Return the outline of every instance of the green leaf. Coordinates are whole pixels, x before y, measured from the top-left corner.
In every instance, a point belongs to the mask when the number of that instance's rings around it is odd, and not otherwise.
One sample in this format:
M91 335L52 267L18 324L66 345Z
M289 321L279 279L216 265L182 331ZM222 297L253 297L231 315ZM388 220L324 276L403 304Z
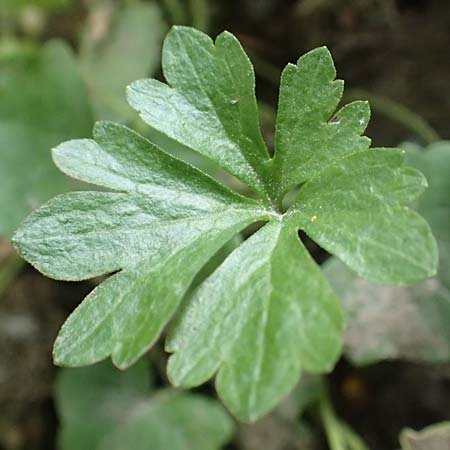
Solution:
M81 40L80 59L81 66L93 99L97 118L122 121L134 118L134 112L127 104L124 97L126 86L134 80L155 72L160 61L160 47L166 27L162 19L160 10L157 5L138 1L116 8L111 2L102 2L92 6ZM103 34L99 33L99 21L105 24Z
M0 71L0 149L1 154L0 177L2 184L0 195L0 235L8 237L29 212L57 193L69 189L71 185L69 180L56 170L51 161L50 148L63 140L78 136L89 135L92 124L92 119L84 86L79 75L77 65L69 48L63 43L55 41L47 44L39 51L2 65Z
M400 437L400 442L403 450L442 450L450 447L450 422L443 422L437 424L431 425L418 432L408 428L402 430Z
M62 423L58 439L61 450L115 450L132 448L138 450L189 450L193 448L200 450L218 450L230 438L233 431L233 423L217 402L202 396L182 393L171 390L152 390L150 384L150 375L145 364L141 362L126 372L121 372L104 363L88 368L62 370L58 378L56 392L57 405Z
M416 170L402 167L403 157L399 151L379 149L367 150L368 140L360 137L369 116L366 103L353 103L342 110L335 121L328 122L342 92L334 80L334 69L328 52L322 48L303 57L296 69L287 69L282 82L275 157L270 159L259 130L252 66L235 37L223 32L214 43L208 36L187 27L175 27L165 40L162 63L168 85L156 80L135 81L128 90L129 101L152 127L151 138L160 143L176 143L214 161L253 190L254 199L241 196L185 162L174 158L128 128L104 122L94 128L94 138L65 142L54 151L55 164L68 175L114 192L75 192L54 198L26 220L13 239L18 252L41 271L57 279L79 280L114 272L89 295L64 324L55 344L54 355L57 364L75 366L93 363L109 356L118 367L127 368L152 346L176 314L166 346L171 355L168 372L175 386L197 386L216 374L217 391L230 410L240 419L253 422L274 407L294 386L301 372L329 372L340 354L343 314L329 284L297 236L300 228L370 280L401 285L436 273L437 247L426 222L406 206L426 188L425 178ZM279 207L285 190L300 183L297 199L286 212ZM243 230L248 238L229 253L231 239L240 244L239 232Z
M177 26L172 28L165 40L163 50L163 69L168 85L150 79L133 82L128 90L128 100L131 106L139 112L144 121L153 128L186 146L212 159L259 193L264 193L266 189L261 173L270 159L259 129L256 102L254 91L254 74L252 66L236 38L228 32L220 34L215 43L205 34L190 28Z
M301 57L295 65L289 63L282 73L275 139L276 152L274 160L275 174L278 184L276 195L281 198L287 190L313 177L327 165L347 154L367 149L370 144L370 139L361 136L368 124L370 113L368 102L357 101L344 107L333 116L342 96L343 90L343 80L335 80L336 73L331 55L325 46L313 50Z
M220 396L231 411L242 420L252 421L266 413L294 387L302 368L311 371L330 371L340 352L340 335L343 323L340 309L336 300L319 269L298 239L297 228L293 222L288 220L270 223L257 232L227 258L221 267L197 290L173 332L174 336L168 341L167 350L175 353L170 360L168 370L169 377L175 385L189 387L201 384L218 371L216 385ZM242 267L247 267L246 273L242 273Z

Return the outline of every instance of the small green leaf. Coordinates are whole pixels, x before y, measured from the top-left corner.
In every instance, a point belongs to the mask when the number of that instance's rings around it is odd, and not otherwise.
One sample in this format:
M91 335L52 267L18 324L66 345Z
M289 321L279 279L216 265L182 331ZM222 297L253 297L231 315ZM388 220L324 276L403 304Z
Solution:
M93 99L97 117L104 119L125 121L133 118L135 114L125 101L125 90L127 85L133 81L156 71L160 60L160 47L166 27L162 19L160 10L156 4L146 3L138 1L119 7L107 2L101 2L92 6L81 40L80 59L81 66ZM101 19L106 24L104 33L99 35L99 28L98 23Z
M312 260L298 238L296 226L290 221L268 223L229 256L223 264L195 293L167 344L167 349L175 353L170 359L168 373L173 383L180 386L189 387L199 385L208 379L218 370L216 385L220 396L231 411L242 420L253 421L268 411L294 387L302 368L311 371L330 371L340 351L340 335L343 323L339 306L318 267ZM246 272L242 274L242 267L247 267Z
M1 152L0 177L2 181L2 188L0 192L0 235L9 237L26 215L54 195L70 188L70 180L57 171L51 161L50 148L65 139L89 134L92 123L92 118L85 89L80 77L77 65L69 48L63 43L55 41L47 44L39 51L2 65L0 71L0 145Z
M145 363L140 363L124 373L113 368L110 364L103 363L93 367L77 369L64 369L58 378L56 391L57 405L62 423L58 439L61 450L118 450L125 449L148 450L219 450L231 436L234 425L219 404L213 400L198 395L186 394L170 390L155 391L150 389L150 376Z
M403 450L442 450L450 448L450 422L442 422L442 423L431 425L418 432L408 428L404 429L401 433L400 438L400 442Z

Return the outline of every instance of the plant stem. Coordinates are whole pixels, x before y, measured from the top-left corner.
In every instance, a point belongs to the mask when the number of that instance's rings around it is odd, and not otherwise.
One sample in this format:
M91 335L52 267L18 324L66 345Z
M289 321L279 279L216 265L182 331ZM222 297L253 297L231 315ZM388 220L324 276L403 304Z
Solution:
M369 449L363 440L349 425L344 422L341 422L341 426L342 430L345 434L345 436L348 446L349 450L369 450Z
M345 445L345 441L340 422L336 415L331 403L327 388L324 386L319 403L319 412L325 431L330 450L347 450L347 446Z
M330 450L369 450L369 449L360 436L347 424L338 417L332 405L327 387L323 385L321 396L319 402L319 412L325 431Z

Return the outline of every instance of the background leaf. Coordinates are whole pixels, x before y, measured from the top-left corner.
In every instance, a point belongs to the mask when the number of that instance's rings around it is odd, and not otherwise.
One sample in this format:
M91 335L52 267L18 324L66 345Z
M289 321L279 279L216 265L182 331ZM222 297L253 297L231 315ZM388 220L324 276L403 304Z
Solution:
M420 213L430 224L439 246L439 264L438 275L440 280L446 287L450 289L450 175L450 141L442 141L432 144L424 149L406 143L403 147L407 150L406 157L407 164L417 168L426 175L430 188L418 199L417 208Z
M156 390L151 388L151 380L147 365L142 361L124 373L112 367L110 363L103 363L88 368L74 369L65 369L60 373L57 384L57 405L62 423L59 436L60 450L123 450L127 449L146 450L218 450L232 436L233 424L221 406L213 400L197 395L178 392L171 390Z
M72 185L67 178L58 171L51 160L50 148L64 140L88 135L92 126L92 118L84 86L79 74L77 65L69 48L61 42L53 41L43 46L42 50L24 59L17 59L8 64L3 64L0 70L0 150L2 157L0 168L0 178L2 182L2 188L0 192L0 235L9 237L26 215L46 200L58 193L67 190Z
M125 90L127 85L133 81L153 73L157 70L160 60L160 49L162 40L166 30L159 8L155 3L145 3L140 1L130 2L121 6L111 1L105 1L92 4L88 19L81 38L80 58L81 67L90 90L90 95L94 104L97 118L121 121L133 119L135 113L127 104L125 98Z
M345 336L345 352L354 364L364 365L387 359L400 359L438 363L450 361L450 331L448 325L450 314L450 291L435 278L414 286L398 288L378 286L360 278L335 257L325 263L324 270L348 315Z
M433 425L432 425L418 432L410 429L404 429L400 436L400 441L402 446L402 450L442 450L450 448L450 422L445 422Z

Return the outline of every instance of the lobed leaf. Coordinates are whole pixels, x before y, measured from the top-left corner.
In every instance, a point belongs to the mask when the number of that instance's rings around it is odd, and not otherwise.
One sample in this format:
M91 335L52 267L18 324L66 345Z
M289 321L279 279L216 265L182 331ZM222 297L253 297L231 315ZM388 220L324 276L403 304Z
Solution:
M95 141L87 140L70 141L58 147L54 152L55 163L66 173L83 181L94 183L123 192L75 192L56 197L30 216L14 237L16 248L23 257L31 261L40 271L56 279L77 280L85 279L133 266L143 261L153 263L170 256L203 233L215 228L219 231L235 224L225 216L232 217L244 227L250 221L259 219L262 213L258 203L235 194L206 175L161 151L149 142L124 126L100 122L94 129Z
M323 48L310 52L285 70L282 81L274 157L270 159L259 130L252 66L235 37L223 32L214 43L208 36L187 27L174 27L166 39L163 51L163 71L168 84L145 79L132 84L128 91L129 102L152 128L152 140L180 144L214 161L253 189L256 200L241 196L195 168L171 156L124 126L103 122L94 127L94 138L66 142L53 151L55 163L68 175L114 192L74 192L57 197L31 215L13 237L18 251L38 269L55 278L77 280L119 271L98 286L68 319L55 343L54 356L57 364L74 366L94 363L109 356L118 367L127 368L149 349L175 314L179 312L166 346L171 355L168 371L173 384L184 387L197 386L216 374L216 387L225 404L241 420L254 421L274 407L293 387L302 371L329 372L340 353L343 314L331 288L297 236L299 228L367 279L390 284L411 283L436 273L437 247L426 222L407 206L427 187L424 177L414 169L402 167L402 153L383 149L367 150L369 139L361 137L370 115L367 104L359 101L346 106L330 121L342 93L342 83L334 81L335 71L329 52ZM220 263L224 245L250 224L254 233ZM298 198L286 212L278 208L287 189L299 187ZM111 447L136 432L134 425L107 443Z
M356 364L367 364L386 359L403 359L422 362L442 363L450 360L450 334L448 324L450 317L450 293L448 281L450 277L449 266L446 262L450 253L450 205L448 193L450 188L448 174L450 170L450 144L443 141L434 144L425 149L415 148L411 145L405 145L407 162L428 175L429 188L413 205L428 219L433 232L436 236L439 248L440 264L437 276L410 287L394 288L376 286L358 277L335 258L327 261L324 270L339 297L350 319L345 335L345 344L347 356ZM415 197L406 195L405 201L410 201ZM394 180L398 181L402 178L397 174Z

